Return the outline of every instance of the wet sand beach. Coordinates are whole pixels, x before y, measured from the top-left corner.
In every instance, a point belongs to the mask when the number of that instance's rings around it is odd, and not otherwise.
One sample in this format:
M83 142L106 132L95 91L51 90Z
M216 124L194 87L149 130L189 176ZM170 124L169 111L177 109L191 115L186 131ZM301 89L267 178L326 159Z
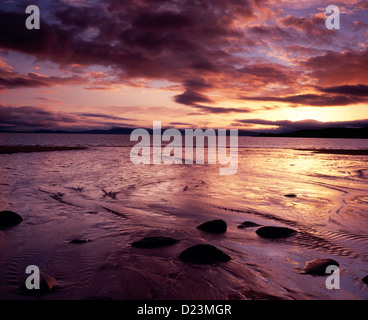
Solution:
M1 210L12 210L24 219L18 224L0 231L0 299L127 299L284 299L368 299L368 286L361 280L367 275L368 221L367 211L368 203L366 155L353 152L306 152L310 145L294 145L284 148L270 148L259 140L257 148L252 147L254 140L245 140L239 149L239 170L234 176L219 176L218 165L133 165L129 159L129 141L118 137L109 138L111 143L106 146L105 137L74 137L85 140L84 149L64 150L57 148L58 152L13 153L1 155L0 196ZM37 265L41 271L54 278L55 282L51 291L36 297L20 289L28 265ZM330 259L339 263L340 277L340 290L326 289L326 276L303 273L306 263L317 259ZM198 245L211 255L204 260L188 260L185 251ZM65 142L72 137L58 137L59 147L76 147ZM226 223L204 224L214 220L220 220ZM336 144L336 150L343 150L336 141L329 141ZM291 141L275 140L289 146ZM218 249L222 254L208 246Z

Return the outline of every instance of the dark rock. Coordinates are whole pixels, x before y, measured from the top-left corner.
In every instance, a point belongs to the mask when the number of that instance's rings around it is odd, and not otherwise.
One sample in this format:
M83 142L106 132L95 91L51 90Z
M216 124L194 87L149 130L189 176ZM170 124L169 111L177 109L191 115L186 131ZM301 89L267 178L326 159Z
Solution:
M138 248L157 248L172 245L178 242L179 242L179 240L169 237L163 237L160 236L156 237L146 237L132 243L132 246Z
M81 244L90 242L92 240L81 238L76 238L78 239L74 239L70 241L70 243L75 244Z
M304 268L302 272L300 272L304 274L319 275L327 275L326 270L327 267L331 265L338 266L340 266L338 262L332 259L316 259L306 263Z
M284 196L284 197L293 198L297 197L297 195L295 194L287 194L285 195Z
M227 226L226 222L220 219L217 220L209 221L202 224L197 227L199 229L206 232L213 233L222 233L226 232L227 228Z
M368 286L368 275L366 276L361 279L363 283L367 284Z
M10 211L1 211L0 214L0 227L10 227L19 224L23 220L21 216L20 217L17 213Z
M264 226L265 227L261 227L255 231L260 236L264 238L282 238L287 237L295 233L296 233L296 231L292 229L284 227Z
M239 224L238 228L244 228L253 227L260 226L260 225L251 221L247 221L243 222L240 226Z
M222 251L215 247L211 245L205 244L198 244L187 249L182 252L179 257L182 261L195 263L200 264L211 264L217 262L226 262L232 259L231 257Z

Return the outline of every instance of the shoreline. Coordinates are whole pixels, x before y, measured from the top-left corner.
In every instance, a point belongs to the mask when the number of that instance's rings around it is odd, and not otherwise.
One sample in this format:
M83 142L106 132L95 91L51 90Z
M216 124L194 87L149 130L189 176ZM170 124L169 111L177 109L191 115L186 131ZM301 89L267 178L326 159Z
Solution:
M331 154L353 155L368 155L368 150L352 149L295 149L293 150L302 151L310 151L314 153Z

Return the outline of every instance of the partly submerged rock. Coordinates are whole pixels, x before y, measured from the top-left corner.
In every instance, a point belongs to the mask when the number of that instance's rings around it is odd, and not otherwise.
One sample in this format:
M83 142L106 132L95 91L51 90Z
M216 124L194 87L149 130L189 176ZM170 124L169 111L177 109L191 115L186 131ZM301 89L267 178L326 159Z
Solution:
M138 248L157 248L172 245L178 242L179 242L179 240L169 237L158 236L156 237L146 237L132 243L132 246Z
M188 248L181 253L179 257L182 261L195 263L200 264L210 264L218 262L226 262L232 259L231 257L222 251L215 247L211 245L205 244L199 244Z
M260 226L262 226L257 223L250 221L246 221L244 222L237 227L242 229L243 228L253 227Z
M326 268L331 265L336 266L340 266L338 262L332 259L314 259L316 260L309 261L306 263L304 268L300 273L304 274L319 275L328 275L328 273L326 273Z
M225 221L220 219L216 220L214 220L206 222L198 226L197 228L203 231L211 233L222 233L226 232L227 228L227 225Z
M82 238L75 238L77 239L72 239L70 242L70 243L75 244L82 244L87 243L91 241L90 239Z
M287 237L295 233L296 233L296 231L292 229L285 227L265 226L257 229L256 232L258 235L264 238L282 238Z
M16 213L12 211L1 211L0 214L0 228L4 228L13 226L19 224L23 220L21 216Z
M367 284L368 286L368 275L366 276L361 279L363 283Z
M297 195L295 194L285 194L284 197L293 198L297 197Z

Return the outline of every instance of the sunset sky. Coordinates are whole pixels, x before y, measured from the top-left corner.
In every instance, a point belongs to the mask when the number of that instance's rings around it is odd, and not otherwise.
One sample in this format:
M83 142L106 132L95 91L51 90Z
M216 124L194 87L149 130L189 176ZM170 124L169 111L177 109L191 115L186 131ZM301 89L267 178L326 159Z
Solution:
M362 127L368 125L368 0L325 1L321 0L215 0L211 1L193 0L86 0L20 1L4 0L0 6L0 129L13 130L62 129L64 130L107 129L114 127L152 127L152 121L161 120L163 126L254 130L316 128L332 126ZM41 30L27 30L25 8L31 4L38 5L41 13ZM330 3L340 7L340 30L328 30L325 25L325 9Z

